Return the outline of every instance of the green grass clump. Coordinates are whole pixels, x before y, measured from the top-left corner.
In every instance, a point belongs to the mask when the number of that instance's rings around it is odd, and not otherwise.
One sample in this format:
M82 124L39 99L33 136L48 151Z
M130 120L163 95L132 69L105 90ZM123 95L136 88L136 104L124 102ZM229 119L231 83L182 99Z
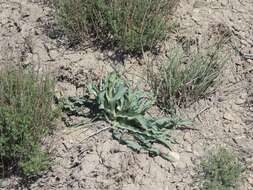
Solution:
M111 123L111 130L113 137L121 143L136 151L147 150L151 156L160 156L165 159L170 160L171 158L166 152L162 151L155 145L159 144L170 149L172 143L176 143L171 136L171 131L178 125L183 125L185 122L171 118L155 118L149 115L146 115L147 110L154 104L155 99L152 94L138 90L137 88L132 90L129 86L117 73L113 72L103 79L103 80L99 86L94 85L90 85L89 89L92 94L95 95L95 102L99 109L98 114ZM75 105L84 105L86 100L81 98L81 99L76 98L73 105L65 105L65 109L72 112L78 109L73 106Z
M203 181L204 181L202 189L205 190L239 190L240 183L242 179L242 173L245 169L245 168L240 162L236 156L236 155L229 151L223 148L222 148L217 151L218 152L212 153L210 153L201 163L201 168L203 176Z
M137 54L142 52L142 48L145 50L150 50L157 47L158 44L166 38L169 27L170 20L169 17L178 2L177 0L112 0L58 0L56 6L58 21L67 34L72 38L82 40L91 37L101 44L108 46L117 46L116 50L120 50Z
M188 55L184 52L182 48L177 47L169 52L165 61L156 71L153 69L149 69L148 76L148 80L150 83L152 88L157 94L157 103L159 107L168 112L175 112L176 107L184 107L194 102L210 93L210 89L215 86L215 82L216 82L226 61L225 57L219 49L215 47L209 49L205 52L199 52Z
M39 77L35 72L26 72L21 69L10 69L5 68L0 71L0 165L0 169L3 173L7 173L15 171L20 171L25 174L35 174L47 168L48 164L47 154L41 150L41 140L48 134L51 123L55 116L55 112L52 106L53 102L54 88L54 83L47 77Z

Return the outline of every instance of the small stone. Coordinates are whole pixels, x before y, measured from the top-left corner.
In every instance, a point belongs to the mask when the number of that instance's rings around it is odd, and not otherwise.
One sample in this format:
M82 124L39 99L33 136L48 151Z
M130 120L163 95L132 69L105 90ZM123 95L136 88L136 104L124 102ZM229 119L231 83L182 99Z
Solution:
M218 102L222 102L226 99L224 97L220 97L216 100L218 100Z
M247 92L242 92L240 96L241 99L247 99L248 95Z
M186 133L183 137L184 141L185 141L189 143L193 141L192 140L190 133Z
M181 160L180 159L180 155L176 152L170 152L169 155L171 155L175 161Z
M229 79L229 82L235 84L237 81L235 77L233 77Z
M253 163L249 165L248 168L249 170L253 171Z
M246 102L244 98L243 100L240 96L239 98L236 98L238 99L234 102L238 105L241 105L245 103Z
M234 121L234 117L229 113L228 112L224 113L224 114L223 118L230 121Z
M177 190L181 190L185 189L185 187L184 183L178 183L176 186L176 188Z
M185 151L191 153L192 152L192 148L190 144L187 144L185 147Z

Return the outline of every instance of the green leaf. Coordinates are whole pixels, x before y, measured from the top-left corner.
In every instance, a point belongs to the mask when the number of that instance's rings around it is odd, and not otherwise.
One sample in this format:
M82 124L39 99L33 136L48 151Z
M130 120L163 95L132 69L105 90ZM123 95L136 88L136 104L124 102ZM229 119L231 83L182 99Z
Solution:
M171 156L169 154L165 154L163 153L159 155L164 159L168 161L174 161L175 159Z
M119 100L124 96L127 91L127 88L123 86L120 86L117 90L117 91L115 95L112 99L111 101L115 101Z
M91 82L88 86L88 90L90 93L95 95L96 97L98 94L98 90L96 86L92 83Z
M125 141L126 145L130 148L134 150L139 151L142 149L142 148L143 147L138 144L132 141L126 140Z

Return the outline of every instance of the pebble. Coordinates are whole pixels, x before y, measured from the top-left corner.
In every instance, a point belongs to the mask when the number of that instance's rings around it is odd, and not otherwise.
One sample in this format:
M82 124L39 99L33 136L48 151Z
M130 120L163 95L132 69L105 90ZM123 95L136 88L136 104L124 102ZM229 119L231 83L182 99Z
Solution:
M187 133L183 136L183 140L189 143L193 142L192 141L192 138L190 134L191 133Z
M234 119L233 115L228 112L224 113L224 114L223 118L230 121L234 121Z
M179 161L180 159L180 155L176 152L170 152L169 154L176 160L174 161Z
M184 146L186 152L191 153L192 152L192 148L190 144L188 144Z
M240 96L239 98L236 98L238 99L234 102L238 105L241 105L245 103L246 102L244 98L243 100Z

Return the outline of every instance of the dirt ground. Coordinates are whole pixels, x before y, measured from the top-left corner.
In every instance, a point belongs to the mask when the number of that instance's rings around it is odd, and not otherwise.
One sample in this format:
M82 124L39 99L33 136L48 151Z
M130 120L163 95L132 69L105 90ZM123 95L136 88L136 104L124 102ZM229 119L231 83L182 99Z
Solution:
M179 143L174 146L172 154L176 158L175 162L168 162L158 157L152 158L145 153L136 153L112 139L110 133L106 131L86 140L86 137L105 127L109 124L102 122L91 122L88 118L86 127L76 129L64 127L63 121L58 123L53 137L48 142L54 164L49 171L36 180L24 181L18 177L13 176L0 182L0 189L67 190L73 189L78 190L150 190L154 189L161 190L189 190L198 189L197 171L200 158L215 147L225 146L230 148L239 154L241 159L246 163L253 161L253 30L253 0L181 0L180 5L175 15L177 22L181 25L175 36L190 38L206 44L210 39L209 37L225 30L229 31L231 35L231 54L229 62L226 66L217 91L211 96L196 103L182 111L182 117L193 120L192 129L176 130L174 135ZM114 59L109 59L110 53L105 54L91 47L83 48L72 48L72 44L68 43L61 32L56 27L51 8L43 3L33 0L0 0L0 66L5 63L7 58L26 67L31 65L39 69L43 72L47 71L57 78L57 93L63 96L80 94L88 82L97 80L114 67L122 67L129 73L137 73L136 77L143 74L146 65L141 64L133 64L130 60L123 64ZM249 165L241 190L253 190L253 165Z

